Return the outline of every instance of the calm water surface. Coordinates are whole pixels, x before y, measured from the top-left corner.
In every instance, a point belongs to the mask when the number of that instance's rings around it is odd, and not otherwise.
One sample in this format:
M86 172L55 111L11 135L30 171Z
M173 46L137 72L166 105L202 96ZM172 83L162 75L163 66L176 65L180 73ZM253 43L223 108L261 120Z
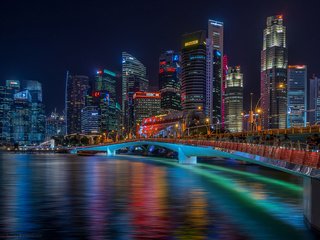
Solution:
M134 156L120 156L109 158L100 156L88 157L80 157L71 155L1 154L0 162L0 239L152 239L316 239L307 229L303 223L302 206L302 179L280 172L254 165L245 165L229 160L206 160L195 166L178 165L173 159L145 158Z

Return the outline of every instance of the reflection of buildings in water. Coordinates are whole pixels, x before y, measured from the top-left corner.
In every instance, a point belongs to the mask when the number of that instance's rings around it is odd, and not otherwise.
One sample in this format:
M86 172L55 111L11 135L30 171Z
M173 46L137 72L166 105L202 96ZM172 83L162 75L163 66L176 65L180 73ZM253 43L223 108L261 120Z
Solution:
M137 239L146 238L150 237L155 239L160 238L165 238L168 234L170 226L166 220L168 217L166 213L167 203L166 204L167 193L166 172L158 167L145 165L144 163L132 163L132 170L130 200L130 205L129 209L132 221L132 225L134 229L134 238Z
M198 229L205 228L208 223L208 219L207 210L208 204L206 200L205 194L202 190L198 189L199 190L194 190L190 192L190 196L191 200L190 205L191 203L189 215L190 215L190 221L191 221L193 226L194 226Z
M88 202L88 213L87 213L89 221L89 231L91 236L98 235L103 237L104 232L108 230L108 226L107 221L109 215L110 217L110 209L107 207L109 204L111 196L109 196L108 188L106 178L107 173L106 172L106 168L105 164L100 162L94 161L89 161L92 162L88 164L88 168L86 170L86 174L88 174L87 178L86 187L86 192L89 197L87 198Z

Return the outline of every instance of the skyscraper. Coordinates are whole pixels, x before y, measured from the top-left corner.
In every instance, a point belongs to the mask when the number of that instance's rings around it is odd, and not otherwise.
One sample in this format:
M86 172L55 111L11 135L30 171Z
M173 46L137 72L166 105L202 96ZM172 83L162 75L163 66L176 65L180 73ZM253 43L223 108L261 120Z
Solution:
M312 125L320 121L320 78L314 76L308 81L310 81L309 88L309 103L308 110L309 108L308 117L309 124Z
M146 67L137 59L131 55L123 51L122 56L122 118L123 122L122 123L128 132L131 132L133 127L133 106L134 108L133 100L133 96L135 92L142 91L147 91L149 87L149 82L146 77Z
M66 81L66 118L67 134L77 133L81 133L81 110L85 105L85 97L89 88L89 79L87 76L79 75L72 75L67 72Z
M180 79L180 58L179 54L175 52L170 50L160 55L159 62L159 84L161 95L161 109L170 111L171 110L181 110L181 101L180 84L181 86Z
M14 94L14 104L12 116L12 136L14 143L18 143L20 145L28 145L31 143L29 138L29 134L31 131L31 111L32 97L29 91L30 90L25 90Z
M223 45L224 29L223 22L212 20L208 20L208 28L207 51L207 65L206 88L206 114L209 118L211 122L216 123L221 122L222 118L222 108L223 100L222 102L223 92Z
M40 82L28 80L26 81L22 81L20 86L20 81L16 80L6 80L6 86L0 86L0 144L9 144L16 143L25 145L34 144L38 144L44 141L45 135L45 119L44 106L42 102L42 86Z
M288 82L287 87L288 101L288 107L287 126L288 128L293 127L306 127L307 105L307 67L304 65L288 65Z
M261 52L261 104L263 115L262 123L265 128L286 128L287 104L287 65L288 61L287 56L286 33L286 28L283 24L283 15L278 15L276 16L267 17L267 24L263 34L263 48Z
M8 80L6 86L0 86L0 144L7 144L11 142L12 142L12 133L11 135L12 129L12 115L14 100L14 94L18 91L20 90L20 82L15 80L10 80L9 82Z
M99 107L97 106L85 106L81 111L81 132L85 134L98 133L100 133L101 120L101 116Z
M160 92L136 92L133 97L134 101L134 128L132 128L136 130L139 129L139 126L144 118L146 118L160 114L160 110L161 102Z
M30 126L29 139L30 143L40 143L44 141L45 137L45 124L46 118L44 109L44 105L42 101L42 85L40 82L32 80L28 80L23 82L25 86L24 89L28 90L31 96L31 103L30 107L31 107L30 111L31 115L30 118Z
M48 140L49 140L54 136L64 136L66 131L65 118L64 114L60 114L55 111L54 110L46 119L46 135L45 139Z
M222 84L221 93L222 97L221 110L221 121L222 129L224 129L225 125L225 94L226 82L226 78L228 71L228 56L224 54L222 64L223 64L222 69L223 67L222 78Z
M231 132L242 132L242 116L241 114L243 110L243 74L241 73L240 66L234 67L236 68L229 67L227 76L226 77L225 100L225 125L227 129Z
M106 133L106 134L110 131L119 129L120 121L120 114L116 96L117 96L116 87L118 82L120 80L117 74L107 69L97 71L94 82L93 87L94 91L92 93L93 101L93 105L99 107L100 121L99 119L100 125L100 131Z
M183 35L182 39L181 60L181 96L182 110L185 111L195 110L200 109L198 110L204 111L206 95L206 31L199 31Z

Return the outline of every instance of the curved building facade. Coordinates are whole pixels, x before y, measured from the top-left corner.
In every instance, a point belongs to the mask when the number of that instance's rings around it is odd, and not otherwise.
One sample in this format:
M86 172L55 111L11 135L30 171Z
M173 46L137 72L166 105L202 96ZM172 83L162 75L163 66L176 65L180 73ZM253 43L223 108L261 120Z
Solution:
M204 111L205 106L206 84L206 31L198 31L183 35L181 55L181 65L182 69L181 76L181 94L182 110L186 111L198 109Z

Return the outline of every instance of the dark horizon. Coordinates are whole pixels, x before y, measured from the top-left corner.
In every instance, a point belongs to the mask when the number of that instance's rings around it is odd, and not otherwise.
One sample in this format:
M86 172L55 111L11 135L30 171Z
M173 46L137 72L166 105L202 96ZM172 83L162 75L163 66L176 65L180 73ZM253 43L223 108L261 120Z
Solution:
M0 8L1 16L0 28L2 33L0 38L1 44L0 80L3 84L7 79L26 80L36 80L41 82L43 87L43 95L47 114L55 108L62 112L64 105L65 74L67 70L74 74L80 74L92 77L98 68L105 68L115 71L121 71L121 51L127 51L145 64L150 82L152 86L157 86L158 58L163 51L170 49L180 51L181 36L185 33L206 29L208 18L224 22L224 51L228 56L230 66L240 65L244 76L244 109L248 109L250 98L250 92L254 92L254 102L259 98L260 82L260 53L262 46L263 31L267 17L272 15L283 14L284 18L284 24L287 28L287 39L290 65L299 64L305 64L308 68L308 78L320 72L317 58L320 54L319 42L320 32L313 30L319 21L317 13L320 4L314 0L307 3L299 1L271 1L260 3L253 1L203 1L199 4L190 5L182 1L171 2L166 0L152 3L145 1L126 1L111 3L100 1L81 2L75 1L59 1L45 2L35 1L31 4L27 2L15 0L2 3Z

